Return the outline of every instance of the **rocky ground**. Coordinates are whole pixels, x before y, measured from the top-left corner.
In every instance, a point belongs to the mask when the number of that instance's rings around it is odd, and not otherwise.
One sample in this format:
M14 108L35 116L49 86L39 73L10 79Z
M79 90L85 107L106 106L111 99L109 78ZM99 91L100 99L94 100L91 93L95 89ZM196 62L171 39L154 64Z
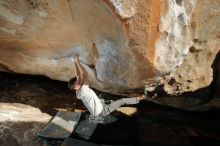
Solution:
M36 135L56 113L59 110L84 110L82 103L74 99L74 93L68 90L65 82L56 81L40 76L20 75L1 73L0 74L0 146L46 146L51 145L37 138ZM136 119L137 123L138 133L137 138L140 145L169 145L182 144L202 145L205 143L213 144L219 140L220 140L220 128L219 124L220 120L219 116L220 111L216 110L211 110L203 112L192 112L180 110L173 108L158 105L151 102L145 102L133 107L124 107L113 113L114 114L119 114L122 116L125 114L132 116ZM120 97L102 93L108 99L112 98L116 99ZM101 92L95 91L99 94Z

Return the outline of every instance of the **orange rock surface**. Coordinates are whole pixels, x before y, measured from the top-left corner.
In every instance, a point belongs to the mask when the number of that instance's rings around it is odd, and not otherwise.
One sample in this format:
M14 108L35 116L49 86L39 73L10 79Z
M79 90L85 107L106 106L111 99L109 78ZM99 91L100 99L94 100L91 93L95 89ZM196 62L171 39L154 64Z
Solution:
M220 4L218 0L209 1L205 0L166 0L162 1L158 0L93 0L89 1L85 0L63 0L57 1L35 0L15 1L8 0L0 2L0 70L4 71L29 74L37 74L44 75L57 80L67 81L75 75L72 56L75 53L79 53L80 59L88 72L92 87L102 91L118 94L125 94L136 93L142 90L149 81L164 85L164 90L170 94L180 94L189 91L193 91L210 85L213 78L211 65L220 48L219 34L220 30L219 10ZM176 80L174 84L168 84L172 78ZM151 86L146 85L152 89L159 84ZM157 78L165 75L165 79Z

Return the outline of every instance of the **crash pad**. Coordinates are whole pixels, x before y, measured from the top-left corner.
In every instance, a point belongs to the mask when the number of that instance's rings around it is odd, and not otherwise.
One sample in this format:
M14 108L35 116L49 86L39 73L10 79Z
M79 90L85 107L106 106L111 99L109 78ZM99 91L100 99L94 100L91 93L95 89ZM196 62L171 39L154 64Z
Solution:
M59 111L55 116L48 124L44 129L39 132L37 136L40 138L45 139L52 139L63 140L70 136L73 131L77 125L80 119L81 115L81 113L79 112Z
M125 116L121 116L109 115L105 117L103 123L91 123L89 120L90 113L82 113L80 121L77 126L70 138L74 138L82 140L88 141L99 144L124 144L122 145L129 144L135 144L136 142L137 134L136 121L134 117Z

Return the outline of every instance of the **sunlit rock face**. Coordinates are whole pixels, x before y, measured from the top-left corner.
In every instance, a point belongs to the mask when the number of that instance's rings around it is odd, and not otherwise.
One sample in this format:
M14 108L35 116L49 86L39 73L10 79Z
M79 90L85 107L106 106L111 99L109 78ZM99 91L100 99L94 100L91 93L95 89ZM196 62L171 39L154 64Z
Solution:
M198 0L200 1L196 1L190 22L189 26L187 26L182 30L186 29L184 30L181 35L182 42L188 39L188 45L191 44L187 51L184 58L179 67L178 67L172 72L168 75L158 79L158 83L164 86L164 89L167 93L177 95L183 93L183 92L196 91L206 87L210 85L213 79L213 69L219 68L217 64L213 64L213 61L218 59L219 56L216 56L220 49L220 44L219 37L220 28L218 27L220 24L220 20L218 19L220 12L219 5L220 7L220 1L216 0L210 1L202 0ZM181 6L185 6L187 2L193 2L191 1L175 1L180 2ZM187 6L185 8L187 11L191 7ZM187 27L189 27L190 32L189 33ZM180 46L176 42L177 47ZM172 62L169 63L173 64Z
M89 73L92 84L92 86L98 89L110 91L113 90L120 90L120 88L132 88L140 85L137 81L132 83L130 78L132 71L135 66L136 62L131 51L129 51L127 34L122 23L113 14L103 1L97 0L93 0L89 1L85 0L75 1L76 0L66 1L5 1L1 2L1 17L0 56L1 64L7 69L14 72L33 74L42 74L54 79L66 81L75 76L74 66L72 56L75 53L79 53L81 59Z
M23 122L38 122L47 123L51 118L51 116L47 114L41 112L39 109L32 107L31 106L18 103L0 103L0 115L1 117L0 122L18 122L16 121ZM33 116L34 114L34 118Z
M80 59L88 72L92 87L107 92L118 94L128 94L137 92L145 87L147 81L151 80L151 85L147 84L147 89L152 90L159 84L163 84L166 92L170 94L180 94L187 91L193 91L209 85L212 80L212 70L211 65L220 47L219 40L220 35L219 20L219 11L220 2L216 0L211 1L203 0L124 0L71 0L65 1L28 0L20 1L6 0L0 2L0 70L20 73L45 75L53 79L67 81L75 75L72 54L79 53ZM176 81L169 85L171 79ZM159 76L165 76L162 80Z
M2 146L11 145L15 146L16 145L18 146L23 145L27 146L29 145L33 145L37 146L42 144L37 140L32 140L37 138L36 137L36 136L39 131L48 123L51 118L51 116L47 114L41 112L38 108L32 107L31 106L18 103L0 103L0 138L1 144Z

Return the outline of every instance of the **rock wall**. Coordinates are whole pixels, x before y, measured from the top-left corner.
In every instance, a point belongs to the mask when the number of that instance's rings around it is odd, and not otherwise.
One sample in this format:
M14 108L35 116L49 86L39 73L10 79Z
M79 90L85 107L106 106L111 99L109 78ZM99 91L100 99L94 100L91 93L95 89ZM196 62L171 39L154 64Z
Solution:
M220 30L219 26L220 2L216 0L209 1L205 0L126 0L58 0L51 1L43 0L26 0L22 1L7 0L0 2L0 70L21 73L45 75L53 79L67 81L75 75L72 56L75 53L79 53L81 61L89 73L92 87L107 92L118 94L125 94L138 93L146 86L148 91L152 91L159 85L163 85L164 91L173 95L196 90L208 86L212 80L212 70L211 66L214 59L220 48Z
M201 1L196 1L196 3L193 14L191 19L190 28L190 35L191 45L188 49L188 53L186 54L182 63L176 70L172 72L168 75L158 79L157 85L163 85L164 89L167 93L176 95L185 92L195 91L206 87L210 85L213 79L213 68L217 68L217 66L212 66L214 60L217 56L216 55L220 49L219 35L220 29L218 26L220 22L218 18L220 10L219 9L220 4L219 0L213 1L199 0ZM184 39L183 36L182 34L182 39ZM183 3L187 1L182 1Z

